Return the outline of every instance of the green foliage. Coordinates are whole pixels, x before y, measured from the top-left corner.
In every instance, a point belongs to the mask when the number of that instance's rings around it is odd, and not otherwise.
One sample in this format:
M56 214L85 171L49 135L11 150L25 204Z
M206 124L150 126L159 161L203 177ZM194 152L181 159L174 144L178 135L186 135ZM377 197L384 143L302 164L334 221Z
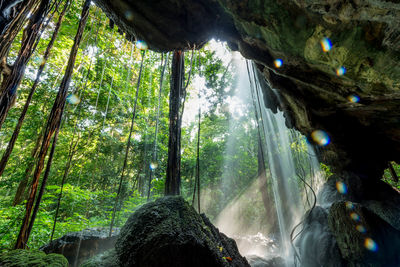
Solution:
M399 190L400 190L400 181L395 181L388 167L384 172L383 179L384 181L393 187ZM394 170L397 175L397 177L400 177L400 164L396 164L395 162L391 162L392 165Z
M58 238L68 232L77 231L90 227L108 226L110 222L128 139L140 64L143 53L118 33L118 29L110 29L106 17L99 8L93 5L77 58L69 94L75 101L69 101L66 106L52 166L46 188L28 245L31 248L37 248L49 241L63 178L65 179L54 238ZM207 46L194 54L193 67L190 66L191 52L185 52L185 78L191 72L191 82L187 90L186 110L190 108L190 99L195 99L200 86L192 82L201 77L204 81L205 87L202 96L207 102L207 107L202 110L200 145L200 170L201 184L208 215L213 219L225 208L253 184L257 176L257 160L258 138L253 106L248 98L236 111L230 111L229 106L235 94L236 85L235 66ZM167 162L168 138L169 89L171 56L168 61L160 99L158 99L161 69L161 54L146 50L128 162L122 185L121 197L117 203L116 226L122 226L130 214L147 201L150 166L156 150L157 169L153 170L149 196L153 199L163 196ZM18 186L23 179L30 163L35 162L31 155L53 105L78 25L82 0L74 1L66 16L34 97L9 162L0 180L0 249L10 249L14 245L24 213L25 203L11 206ZM27 68L26 74L19 89L19 95L0 132L0 150L5 149L24 105L54 27L57 14L45 32ZM182 127L182 191L185 198L191 201L194 187L198 123L193 119ZM248 221L255 220L255 216L263 216L261 206L252 205L245 215ZM17 55L20 45L21 33L10 50L9 63ZM292 144L292 149L300 155L306 150L306 143ZM160 113L157 137L155 133L158 101L160 100ZM305 164L299 160L298 165Z

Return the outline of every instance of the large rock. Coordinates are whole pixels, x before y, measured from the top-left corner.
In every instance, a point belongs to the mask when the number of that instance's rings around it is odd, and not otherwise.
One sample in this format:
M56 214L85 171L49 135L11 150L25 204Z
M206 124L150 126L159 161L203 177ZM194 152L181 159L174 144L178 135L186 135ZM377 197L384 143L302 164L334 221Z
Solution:
M238 249L234 240L227 237L218 231L204 215L197 214L193 207L186 202L180 197L165 197L146 204L132 214L122 229L119 237L116 243L116 253L120 266L161 267L167 266L182 267L201 267L206 266L210 267L231 266L243 267L250 266L245 258L240 255Z
M46 255L44 252L36 250L23 250L19 249L17 250L13 250L6 252L0 253L0 266L5 267L50 267L48 266L55 267L68 267L68 262L66 258L61 255L57 254L50 254Z
M337 241L343 259L347 261L349 266L369 266L373 267L396 266L400 266L400 232L387 223L378 216L359 204L355 204L350 202L336 202L331 206L328 218L330 228Z
M119 231L118 227L114 230L110 238L109 235L109 228L92 228L77 232L72 232L65 235L58 239L54 240L48 244L39 249L47 253L56 253L64 255L68 260L69 264L72 266L77 266L85 260L96 255L101 253L114 247Z
M385 266L400 266L400 227L399 223L400 213L400 194L388 185L381 181L360 178L353 173L344 173L340 175L333 175L323 187L319 195L318 206L306 214L303 224L303 230L296 244L300 250L302 264L307 267L328 266L372 266L376 267Z
M400 56L400 2L383 0L332 0L328 1L312 0L245 0L241 1L223 0L148 0L144 1L130 0L94 0L121 29L129 35L146 41L151 49L160 50L187 49L194 46L199 47L212 37L227 41L232 49L240 51L246 58L253 59L272 87L278 89L281 95L280 108L285 110L295 127L308 137L316 128L326 131L333 142L323 150L323 160L338 170L349 170L375 178L379 177L389 160L400 161ZM330 38L332 44L331 51L323 52L320 43L324 37ZM283 67L276 68L273 61L278 58L283 59ZM336 70L342 66L348 71L343 75L337 75ZM351 98L354 94L360 98L358 102ZM271 89L264 88L266 94Z

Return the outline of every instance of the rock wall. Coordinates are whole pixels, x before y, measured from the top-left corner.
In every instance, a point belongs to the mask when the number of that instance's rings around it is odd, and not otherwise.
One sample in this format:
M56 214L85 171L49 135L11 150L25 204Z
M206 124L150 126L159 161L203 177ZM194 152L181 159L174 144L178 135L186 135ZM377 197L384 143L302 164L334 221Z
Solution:
M314 267L321 266L369 266L373 267L400 266L400 256L399 252L400 240L400 194L382 181L363 179L352 173L342 173L344 174L331 176L320 192L318 205L305 215L304 228L296 243L300 251L302 266Z
M285 111L292 126L308 136L315 130L324 130L331 138L331 144L322 149L322 159L338 171L350 170L363 176L379 177L389 160L400 162L400 53L400 7L399 1L369 0L309 0L244 0L240 1L226 0L167 0L163 1L149 0L145 1L129 0L94 0L130 39L134 37L146 41L151 49L159 51L200 47L212 37L227 41L231 49L240 51L245 57L254 60L268 82L279 91L282 97L282 103L278 106ZM324 52L320 43L323 38L329 38L332 44L330 51ZM281 68L275 68L274 61L277 57L283 61ZM338 76L336 70L345 66L346 74ZM352 96L353 102L348 100Z

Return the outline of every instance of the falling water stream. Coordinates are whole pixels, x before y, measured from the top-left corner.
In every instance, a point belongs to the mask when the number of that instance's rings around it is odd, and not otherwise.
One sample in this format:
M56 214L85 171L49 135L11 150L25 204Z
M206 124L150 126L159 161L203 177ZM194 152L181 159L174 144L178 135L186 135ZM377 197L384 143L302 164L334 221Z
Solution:
M268 240L268 236L276 236L278 251L273 251L270 246L276 242L264 242L266 250L252 249L248 247L249 243L245 246L238 242L239 251L246 256L254 254L265 259L279 256L284 259L287 266L293 266L296 249L292 243L290 234L297 224L301 223L303 214L314 205L315 198L312 194L322 183L322 177L317 158L313 149L306 141L305 137L298 132L285 126L287 121L283 112L278 110L274 113L266 107L273 104L265 89L273 92L273 97L279 101L279 93L269 87L268 83L262 77L254 65L242 59L235 60L238 76L236 95L241 99L252 99L261 142L268 179L271 179L272 184L273 198L278 226L277 232L256 233L261 239ZM232 226L235 209L230 209L228 212L221 211L216 223L222 232L226 231L229 235L239 237L246 231L243 226L236 228ZM253 189L252 194L261 194ZM299 226L294 233L302 230ZM240 202L240 197L234 200ZM230 207L239 205L233 203ZM230 182L223 181L222 185ZM228 139L227 145L231 144ZM303 145L301 151L298 149Z

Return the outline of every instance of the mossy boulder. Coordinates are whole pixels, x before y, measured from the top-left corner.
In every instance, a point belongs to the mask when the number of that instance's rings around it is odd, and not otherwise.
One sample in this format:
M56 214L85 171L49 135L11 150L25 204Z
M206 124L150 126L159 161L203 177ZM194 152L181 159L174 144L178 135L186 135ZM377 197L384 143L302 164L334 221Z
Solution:
M64 256L57 254L47 254L41 251L35 250L24 250L20 249L18 250L13 250L1 253L0 256L0 266L9 267L68 267L69 265L67 260Z
M204 215L200 215L186 202L180 197L174 197L170 196L145 204L132 215L121 230L120 235L116 243L116 253L120 266L160 267L165 266L184 267L188 266L195 267L206 266L211 267L216 266L238 266L243 267L250 266L245 258L240 255L238 249L234 240L229 238L217 230Z

